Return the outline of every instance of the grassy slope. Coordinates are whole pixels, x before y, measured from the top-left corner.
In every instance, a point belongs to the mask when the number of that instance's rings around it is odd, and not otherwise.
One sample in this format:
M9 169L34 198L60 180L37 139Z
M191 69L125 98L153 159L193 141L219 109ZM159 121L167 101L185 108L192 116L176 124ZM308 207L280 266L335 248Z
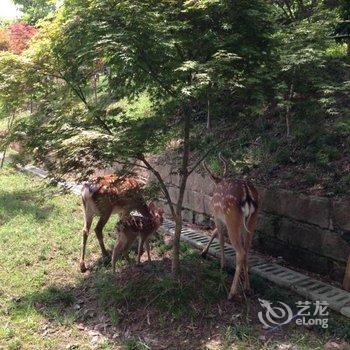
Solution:
M327 118L324 111L318 109L311 115L300 112L300 116L293 116L290 137L286 137L285 115L281 112L277 115L270 115L266 113L256 119L248 116L239 118L235 111L216 111L212 117L213 128L211 133L205 129L206 121L204 117L194 120L195 135L201 135L200 140L204 145L196 145L200 155L207 147L206 140L214 139L216 143L219 138L225 139L225 143L221 145L210 154L208 161L214 169L220 171L220 166L217 160L217 154L222 151L230 162L231 170L242 176L247 176L263 186L290 189L308 194L333 197L337 196L350 198L350 177L349 173L350 165L350 119L348 113L344 112ZM145 92L139 98L132 101L123 100L111 105L108 113L112 115L121 109L130 118L137 118L152 115L152 104ZM164 161L169 162L169 153ZM199 155L193 154L195 160ZM341 103L337 108L341 109Z
M142 267L126 266L121 260L115 277L99 260L99 251L96 240L92 235L88 245L88 260L93 267L89 273L82 275L78 272L78 265L82 219L79 200L76 196L61 193L41 180L8 168L0 170L0 349L162 349L274 349L281 344L292 343L303 349L322 349L331 336L330 332L320 333L315 330L289 326L269 336L262 329L257 319L258 306L257 297L265 297L271 300L291 300L291 296L258 280L253 281L257 294L247 300L241 299L233 303L228 303L225 298L231 278L219 272L217 264L199 259L197 253L182 246L182 260L183 272L179 282L173 282L169 277L170 268L169 243L159 236L153 248L153 262ZM350 327L344 320L333 316L331 331L343 337L349 337ZM113 219L104 232L113 232ZM260 339L263 334L268 341ZM108 243L113 243L109 236Z
M217 159L217 155L221 150L230 163L230 169L239 176L247 176L256 183L267 187L282 188L313 195L350 198L350 178L349 174L350 164L350 124L349 117L335 117L330 120L320 116L320 121L294 120L291 137L287 138L285 132L285 127L282 116L269 117L265 115L250 125L223 124L226 130L213 130L214 139L220 137L226 140L225 147L221 146L213 152L208 162L216 171L220 171L220 165ZM204 129L202 135L208 134Z

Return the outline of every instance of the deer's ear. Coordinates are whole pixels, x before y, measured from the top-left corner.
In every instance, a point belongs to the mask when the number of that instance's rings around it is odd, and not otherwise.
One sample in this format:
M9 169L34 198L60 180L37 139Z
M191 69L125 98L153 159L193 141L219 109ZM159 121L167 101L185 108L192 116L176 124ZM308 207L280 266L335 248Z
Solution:
M154 203L155 202L150 202L148 206L150 210L151 211L155 211L156 207Z

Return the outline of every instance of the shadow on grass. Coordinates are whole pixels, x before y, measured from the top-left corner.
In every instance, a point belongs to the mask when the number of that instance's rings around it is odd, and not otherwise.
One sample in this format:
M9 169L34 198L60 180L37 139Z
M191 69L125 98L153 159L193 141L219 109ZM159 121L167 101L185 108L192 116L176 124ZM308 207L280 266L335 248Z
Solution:
M287 292L266 284L265 280L252 278L253 287L259 294L246 299L242 296L233 302L226 301L227 289L232 279L219 270L217 262L210 262L199 259L197 252L186 252L182 259L182 274L176 281L171 276L171 262L169 258L144 263L140 266L128 265L120 261L115 276L111 272L110 266L105 267L103 258L99 259L87 274L83 275L75 285L52 285L40 291L25 295L13 301L10 313L38 312L45 316L53 328L57 325L66 325L76 327L82 332L87 332L91 339L107 341L111 346L123 344L125 349L204 349L214 340L220 349L232 348L232 344L241 348L253 343L253 348L262 348L264 343L259 339L262 329L257 317L260 308L257 299L262 297L274 301L293 302ZM350 338L349 324L337 321L332 327L329 334ZM286 326L277 336L288 338L292 332Z
M22 191L18 191L0 194L0 224L3 224L9 221L15 217L24 215L33 217L37 221L44 221L48 217L50 213L54 208L54 206L45 205L43 199L46 198L44 193L41 193L40 189L38 192L20 190Z
M111 345L122 344L128 349L202 349L210 336L225 337L227 325L232 325L232 316L237 313L237 304L226 302L227 288L227 276L206 262L202 263L191 256L182 261L182 274L177 281L171 277L171 262L168 258L144 263L140 266L130 265L120 262L117 272L114 276L109 267L104 267L101 259L76 285L52 285L40 291L22 296L12 303L11 312L38 312L45 316L52 324L63 324L74 325L83 332L107 338ZM245 332L252 333L252 328L248 325ZM245 306L239 305L240 313Z

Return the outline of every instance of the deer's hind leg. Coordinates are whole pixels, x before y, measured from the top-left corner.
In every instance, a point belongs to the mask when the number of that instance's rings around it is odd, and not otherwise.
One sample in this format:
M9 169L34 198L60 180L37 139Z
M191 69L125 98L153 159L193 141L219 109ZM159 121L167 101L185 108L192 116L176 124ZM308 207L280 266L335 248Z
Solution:
M236 265L235 272L232 284L230 290L229 294L228 299L232 299L237 292L239 281L246 262L246 253L242 239L241 234L241 228L243 223L241 214L238 208L231 207L226 216L226 222L228 231L228 235L231 243L236 253Z
M247 223L247 227L249 231L250 232L245 232L244 249L246 253L246 259L243 270L244 274L244 286L245 290L250 291L250 283L249 276L248 271L249 273L248 259L248 255L252 242L253 236L257 223L258 216L258 212L256 210L251 216L249 222Z
M94 215L94 213L89 206L84 203L83 209L84 211L84 226L82 232L82 249L80 263L80 269L82 273L86 272L87 270L85 262L86 246L88 237L92 223Z
M95 231L101 250L103 256L106 257L109 255L108 252L105 247L103 239L103 232L102 232L104 227L108 221L110 217L112 212L111 211L107 211L109 212L106 212L100 217L98 222L95 228Z

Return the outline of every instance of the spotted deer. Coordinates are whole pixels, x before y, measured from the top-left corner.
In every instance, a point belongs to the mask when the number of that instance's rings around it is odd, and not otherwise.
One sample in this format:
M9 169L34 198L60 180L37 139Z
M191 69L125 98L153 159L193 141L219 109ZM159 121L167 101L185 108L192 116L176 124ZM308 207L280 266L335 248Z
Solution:
M128 215L131 211L135 210L139 212L143 215L149 215L149 209L142 196L139 183L133 176L121 176L113 174L111 175L97 177L88 182L84 183L82 190L82 197L84 220L82 250L80 264L81 273L87 270L85 263L85 256L87 240L94 216L99 216L98 222L95 228L95 231L103 256L109 256L104 244L102 232L112 213L117 213L121 219Z
M218 236L220 244L221 268L223 268L225 263L224 252L224 230L226 226L230 242L235 250L236 254L236 266L233 280L228 297L229 300L236 294L241 274L243 271L244 285L245 290L250 290L250 285L248 271L248 253L251 246L253 235L257 222L259 203L259 198L258 193L253 184L249 181L237 179L227 175L227 161L220 155L220 159L223 164L224 171L223 176L213 173L203 161L203 164L213 182L216 184L211 202L213 216L216 227L209 242L202 252L202 256L206 255L213 240Z
M149 205L149 215L142 216L130 215L125 217L119 221L116 227L116 231L118 239L114 247L112 257L112 264L113 272L115 272L116 257L119 253L123 253L124 257L128 260L128 251L137 237L139 238L138 252L137 263L140 264L141 255L143 254L143 246L146 245L148 261L151 261L149 240L153 233L156 232L159 227L163 222L163 209L157 208L152 201Z

